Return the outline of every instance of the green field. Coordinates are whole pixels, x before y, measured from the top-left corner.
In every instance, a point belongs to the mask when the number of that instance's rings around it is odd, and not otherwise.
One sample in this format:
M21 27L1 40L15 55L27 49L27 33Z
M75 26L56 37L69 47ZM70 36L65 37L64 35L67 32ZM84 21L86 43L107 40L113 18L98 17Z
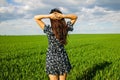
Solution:
M69 58L73 68L72 69L70 73L68 75L67 80L120 80L120 34L70 34L68 38L68 45L65 47L67 51ZM47 38L46 36L38 35L36 36L0 36L0 80L48 80L48 77L45 72L45 65L46 49L48 45Z

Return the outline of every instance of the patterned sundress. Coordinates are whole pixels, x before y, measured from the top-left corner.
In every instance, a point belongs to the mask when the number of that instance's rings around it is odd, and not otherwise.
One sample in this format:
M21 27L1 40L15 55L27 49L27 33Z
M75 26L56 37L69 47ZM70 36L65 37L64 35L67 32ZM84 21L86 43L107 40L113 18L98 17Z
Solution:
M64 44L63 46L55 36L50 25L45 25L44 30L43 29L44 33L46 33L48 40L48 47L46 55L46 69L45 70L47 74L58 75L63 75L65 73L69 73L71 69L71 64L70 64L68 56L66 51L64 47ZM69 20L67 23L68 27L68 31L73 31L73 26Z

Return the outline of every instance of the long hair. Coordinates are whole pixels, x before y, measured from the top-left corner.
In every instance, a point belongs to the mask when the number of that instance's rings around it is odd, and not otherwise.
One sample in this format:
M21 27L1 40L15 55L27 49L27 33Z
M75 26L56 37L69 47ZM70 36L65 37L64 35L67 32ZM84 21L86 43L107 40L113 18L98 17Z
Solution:
M59 20L56 20L50 19L51 25L53 32L54 33L56 38L60 41L61 44L66 45L67 44L67 40L68 30L67 32L68 27L64 18L63 18ZM52 9L50 13L50 14L54 12L57 12L62 14L62 12L58 9L54 8L56 9Z

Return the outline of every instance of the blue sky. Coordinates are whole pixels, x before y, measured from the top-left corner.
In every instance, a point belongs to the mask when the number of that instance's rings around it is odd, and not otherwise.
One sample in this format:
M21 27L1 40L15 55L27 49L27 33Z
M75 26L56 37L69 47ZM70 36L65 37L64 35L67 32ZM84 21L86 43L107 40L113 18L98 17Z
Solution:
M106 33L120 33L120 5L120 0L58 0L60 1L56 0L0 0L0 35L35 35L44 34L33 18L35 15L42 14L49 14L50 10L54 8L58 8L65 14L76 14L78 17L78 19L74 26L74 31L69 33L74 34L74 33L87 34ZM50 24L49 20L47 19L48 20L44 20L46 24Z

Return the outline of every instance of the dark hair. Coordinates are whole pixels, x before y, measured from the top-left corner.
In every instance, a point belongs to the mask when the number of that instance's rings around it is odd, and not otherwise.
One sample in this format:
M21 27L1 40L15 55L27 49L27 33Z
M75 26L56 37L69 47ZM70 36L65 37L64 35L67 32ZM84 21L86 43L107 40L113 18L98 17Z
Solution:
M53 32L55 35L55 36L60 42L61 43L64 45L68 44L67 43L67 39L66 41L67 37L68 31L67 32L68 27L64 18L63 18L59 20L56 20L50 19L51 25ZM62 14L62 13L59 9L55 8L56 9L52 9L50 12L50 14L54 12L57 12Z
M55 9L51 9L50 14L54 12L57 12L62 14L62 12L57 8L53 8Z

